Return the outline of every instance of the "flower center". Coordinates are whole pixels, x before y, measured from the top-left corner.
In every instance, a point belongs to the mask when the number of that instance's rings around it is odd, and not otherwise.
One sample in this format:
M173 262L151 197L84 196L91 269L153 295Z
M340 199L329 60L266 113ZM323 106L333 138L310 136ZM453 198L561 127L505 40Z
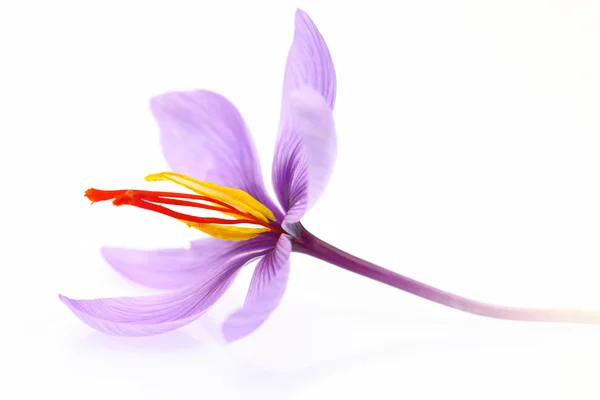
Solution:
M146 176L147 181L169 180L188 188L198 194L157 191L133 190L101 190L90 188L85 192L85 196L94 203L102 201L113 200L114 206L129 205L163 214L179 220L216 238L228 240L244 240L252 238L261 233L271 231L279 233L285 233L276 222L274 215L268 208L244 191L221 186L208 182L201 182L187 176L170 172ZM163 205L197 208L221 213L224 217L202 217L176 211ZM234 225L252 225L250 227Z

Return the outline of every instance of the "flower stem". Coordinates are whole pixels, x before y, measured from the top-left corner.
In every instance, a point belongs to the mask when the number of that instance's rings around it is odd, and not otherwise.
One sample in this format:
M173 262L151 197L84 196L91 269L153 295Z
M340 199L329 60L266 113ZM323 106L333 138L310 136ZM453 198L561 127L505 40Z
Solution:
M499 319L544 322L562 322L592 324L600 324L600 310L552 309L510 307L485 303L467 298L448 292L433 287L386 269L347 253L325 242L311 234L300 226L300 237L294 241L292 250L312 256L347 270L399 289L420 297L458 310L477 315Z

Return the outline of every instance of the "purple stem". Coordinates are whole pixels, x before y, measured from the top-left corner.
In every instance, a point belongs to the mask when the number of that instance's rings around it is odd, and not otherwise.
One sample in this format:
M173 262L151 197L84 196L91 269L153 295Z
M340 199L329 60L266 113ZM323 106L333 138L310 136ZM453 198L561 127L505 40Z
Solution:
M438 289L383 268L345 252L323 241L306 231L303 227L299 226L299 236L293 243L293 250L302 253L312 256L347 270L391 286L412 294L449 307L469 313L497 319L546 322L563 322L593 324L600 324L600 311L590 311L571 309L548 309L509 307L485 303L463 297Z

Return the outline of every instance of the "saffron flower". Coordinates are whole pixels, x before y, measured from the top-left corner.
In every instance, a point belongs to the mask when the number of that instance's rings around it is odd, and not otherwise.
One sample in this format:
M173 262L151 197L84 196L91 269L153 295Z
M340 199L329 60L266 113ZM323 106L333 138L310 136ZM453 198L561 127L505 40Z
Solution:
M74 300L60 295L60 299L84 322L96 330L118 336L142 336L158 334L179 328L197 319L221 297L233 282L241 268L258 259L244 304L224 321L222 331L226 341L234 341L247 335L263 324L277 307L285 291L290 269L290 256L293 251L310 255L350 271L446 306L487 317L516 320L591 323L600 323L600 311L533 309L498 306L475 301L431 287L343 252L309 233L299 221L320 198L330 178L336 156L336 136L333 115L336 92L336 76L330 53L323 38L308 15L299 9L295 16L295 32L285 69L280 122L272 170L272 180L280 208L267 195L261 175L259 163L250 134L238 110L224 96L205 90L168 93L151 99L151 109L159 125L162 150L172 171L149 175L147 181L168 181L185 187L190 193L137 190L88 190L85 195L93 202L112 200L115 206L130 205L170 216L211 236L191 243L189 248L146 251L122 248L102 248L102 255L118 272L133 281L150 287L168 290L165 294L151 296ZM174 206L213 214L200 216L175 211Z

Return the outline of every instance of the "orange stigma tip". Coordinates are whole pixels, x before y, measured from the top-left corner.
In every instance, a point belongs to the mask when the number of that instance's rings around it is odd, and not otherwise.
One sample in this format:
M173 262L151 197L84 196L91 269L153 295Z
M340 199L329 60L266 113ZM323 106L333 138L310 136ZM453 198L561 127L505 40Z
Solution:
M89 188L91 189L86 190L85 195L90 201L95 202L104 201L118 198L126 194L127 190L118 190L110 191L98 190L93 188Z

